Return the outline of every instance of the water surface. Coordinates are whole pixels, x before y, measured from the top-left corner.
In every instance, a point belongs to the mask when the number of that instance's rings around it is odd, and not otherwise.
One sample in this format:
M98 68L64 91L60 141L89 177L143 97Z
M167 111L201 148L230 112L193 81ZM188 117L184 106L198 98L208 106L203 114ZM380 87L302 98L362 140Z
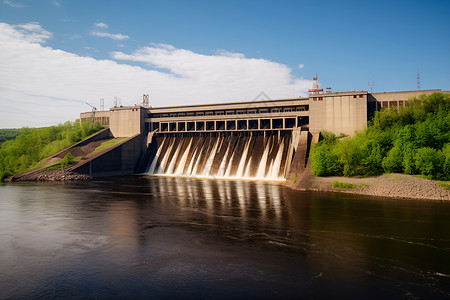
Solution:
M0 186L0 299L61 298L247 298L374 298L450 298L450 204L445 202L385 199L335 193L317 193L293 191L279 184L264 182L214 180L185 178L132 176L85 183L26 183L4 184Z

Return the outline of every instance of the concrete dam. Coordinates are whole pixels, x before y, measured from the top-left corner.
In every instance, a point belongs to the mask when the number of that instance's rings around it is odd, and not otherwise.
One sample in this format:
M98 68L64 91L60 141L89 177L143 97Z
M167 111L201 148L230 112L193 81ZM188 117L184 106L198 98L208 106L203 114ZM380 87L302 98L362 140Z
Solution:
M110 136L128 138L111 149L79 165L75 171L95 177L105 177L140 173L158 175L269 180L278 180L291 179L299 175L305 169L311 142L317 142L321 131L326 130L338 135L342 133L352 136L356 130L364 129L371 114L382 108L405 106L407 99L423 94L430 94L441 90L416 91L383 93L369 93L365 91L357 91L330 93L310 93L309 97L287 99L196 105L189 105L153 108L143 105L113 107L108 111L97 111L82 113L79 121L97 121L108 128Z
M204 134L188 136L157 136L155 141L151 143L156 146L151 149L153 158L148 165L146 173L153 174L223 178L268 179L275 180L284 179L286 172L294 152L291 133L286 132L281 134L273 133L264 134L259 132L242 132L240 133L226 133Z

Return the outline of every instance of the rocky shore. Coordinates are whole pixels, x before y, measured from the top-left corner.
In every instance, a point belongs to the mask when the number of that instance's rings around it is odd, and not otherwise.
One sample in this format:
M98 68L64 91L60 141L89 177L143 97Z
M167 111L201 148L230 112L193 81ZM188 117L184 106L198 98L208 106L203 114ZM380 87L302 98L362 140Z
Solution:
M287 185L294 189L314 191L333 192L339 192L366 195L395 198L412 199L437 200L450 200L450 190L446 190L435 181L404 174L386 174L379 176L366 178L346 177L317 177L313 175L309 165L294 184L294 182L287 182ZM353 188L337 188L333 187L333 181L353 184Z
M56 170L42 170L35 172L31 172L14 175L6 179L5 182L34 181L52 181L50 182L59 181L83 181L92 179L90 176L70 171L68 168L64 168Z

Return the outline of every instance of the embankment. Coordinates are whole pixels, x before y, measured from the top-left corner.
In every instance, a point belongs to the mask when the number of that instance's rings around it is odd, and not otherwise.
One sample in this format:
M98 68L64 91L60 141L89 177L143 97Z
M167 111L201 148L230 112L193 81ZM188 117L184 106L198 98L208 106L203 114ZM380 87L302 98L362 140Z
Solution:
M143 152L145 152L147 135L139 134L119 142L98 152L93 151L102 144L114 138L109 129L107 129L91 137L59 152L46 159L46 163L41 167L22 173L14 175L6 179L5 182L28 181L59 181L88 180L93 178L136 174L139 164ZM58 163L67 153L71 153L77 160L73 162L70 166L55 170L49 170L48 168Z
M333 192L339 192L365 195L386 197L402 199L413 199L436 200L450 200L450 190L446 190L435 181L404 174L385 174L380 176L364 178L348 177L321 177L313 176L309 162L307 168L299 176L295 181L287 181L286 184L293 189L310 191ZM346 189L333 187L333 181L335 181L353 184L353 188Z

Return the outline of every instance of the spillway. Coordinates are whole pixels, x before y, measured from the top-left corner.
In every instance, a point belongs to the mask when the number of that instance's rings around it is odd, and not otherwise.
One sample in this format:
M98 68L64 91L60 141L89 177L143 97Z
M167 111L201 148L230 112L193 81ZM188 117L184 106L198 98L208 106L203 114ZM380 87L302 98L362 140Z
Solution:
M239 133L219 133L191 135L157 135L152 142L152 154L145 173L156 175L188 176L201 177L224 178L283 180L287 170L287 166L292 157L292 140L290 132L281 133L277 132L268 133L243 132Z

